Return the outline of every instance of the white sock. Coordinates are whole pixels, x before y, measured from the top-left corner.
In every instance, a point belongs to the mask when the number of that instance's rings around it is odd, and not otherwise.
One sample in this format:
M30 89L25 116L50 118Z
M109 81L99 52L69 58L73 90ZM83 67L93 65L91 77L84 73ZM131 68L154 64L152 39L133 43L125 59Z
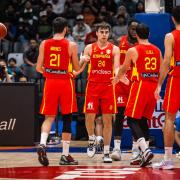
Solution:
M42 132L41 135L40 144L42 144L46 146L47 141L48 137L49 134L45 132Z
M104 148L104 154L109 154L109 145L105 145Z
M121 140L115 139L114 140L114 149L119 150L120 150L121 142Z
M172 158L172 149L174 148L170 147L165 147L165 151L164 160L171 160Z
M69 155L69 151L70 141L62 141L63 145L63 148L62 155L68 156Z
M138 149L138 142L137 141L133 141L132 148L132 150L137 149Z
M104 139L103 138L102 136L96 136L97 143L98 142L99 142Z
M141 148L141 149L143 153L148 147L146 143L145 138L139 138L137 141L139 147Z
M96 137L93 133L93 135L89 136L89 140L92 141L93 141L97 138Z

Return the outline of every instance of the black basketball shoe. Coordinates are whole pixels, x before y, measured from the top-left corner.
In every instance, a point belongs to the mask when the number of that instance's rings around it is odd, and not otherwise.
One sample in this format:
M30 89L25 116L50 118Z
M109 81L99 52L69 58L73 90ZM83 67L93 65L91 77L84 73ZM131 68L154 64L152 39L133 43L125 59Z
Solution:
M49 165L49 161L46 154L46 147L42 144L40 144L37 149L38 159L41 165L42 164L44 166L48 166Z

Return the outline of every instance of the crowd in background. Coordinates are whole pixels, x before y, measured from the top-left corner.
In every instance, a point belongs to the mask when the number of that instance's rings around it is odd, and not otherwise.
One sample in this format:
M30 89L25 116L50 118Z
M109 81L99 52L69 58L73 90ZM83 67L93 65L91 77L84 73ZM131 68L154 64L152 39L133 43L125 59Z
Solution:
M85 45L94 41L95 35L94 28L94 24L104 21L108 22L112 28L111 41L117 44L119 39L122 35L127 34L127 25L130 19L133 18L134 14L144 12L144 0L1 0L0 22L5 24L8 30L8 34L1 42L1 61L4 61L8 67L8 72L12 75L18 75L12 79L17 82L22 76L28 81L34 78L40 77L40 75L35 72L35 68L38 52L38 46L41 41L52 36L53 32L52 27L52 23L53 19L59 16L62 16L68 19L69 26L69 30L67 34L67 38L78 43L79 53L83 51ZM8 53L23 53L24 64L20 67L16 67L16 59L14 58L8 61ZM35 41L35 48L31 43Z

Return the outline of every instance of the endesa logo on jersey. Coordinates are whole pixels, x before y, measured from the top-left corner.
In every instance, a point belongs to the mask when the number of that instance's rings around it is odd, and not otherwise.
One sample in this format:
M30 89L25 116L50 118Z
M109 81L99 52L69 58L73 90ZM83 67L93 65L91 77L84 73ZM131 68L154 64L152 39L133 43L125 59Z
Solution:
M102 75L107 74L112 74L112 71L108 70L105 70L102 69L98 70L92 70L92 74L104 74Z
M162 99L158 101L157 102L153 115L151 120L149 120L149 128L152 129L162 129L162 128L164 125L165 117L165 113L162 108L163 101ZM124 128L128 128L127 122L125 118L124 123Z

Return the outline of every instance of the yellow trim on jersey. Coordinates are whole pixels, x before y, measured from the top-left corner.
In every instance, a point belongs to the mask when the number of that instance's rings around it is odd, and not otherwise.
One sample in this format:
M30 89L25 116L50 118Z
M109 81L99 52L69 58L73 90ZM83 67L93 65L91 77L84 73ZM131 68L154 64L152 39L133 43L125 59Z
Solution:
M170 62L170 66L173 67L175 66L174 54L171 58Z
M171 58L170 62L170 66L169 73L167 74L172 74L174 70L175 63L174 54Z
M72 72L73 66L72 68L72 63L70 62L70 58L69 58L68 71L68 72Z
M46 79L45 81L43 93L43 106L41 112L43 114L44 114L45 102L46 93L45 95L46 91Z
M88 75L90 75L91 69L91 61L88 65L88 71L87 69Z
M71 94L72 98L71 105L71 114L73 111L74 98L73 93L74 91L72 79L70 77L71 92L72 90Z
M134 117L134 113L136 108L137 102L139 95L142 84L142 80L141 80L139 85L138 90L134 104L132 113L132 117ZM140 108L141 108L141 107L140 106Z
M86 103L87 91L89 83L89 81L87 81L86 90L85 95L85 99L84 103L83 112L86 113Z
M116 98L115 89L115 85L113 85L113 89L114 101L114 113L117 113L117 107Z
M134 77L136 77L138 82L139 80L139 73L138 73L136 64L135 62L132 72L131 80L133 80Z
M169 112L169 109L170 99L172 87L173 76L172 76L170 81L170 85L169 89L168 96L167 108L167 112Z

